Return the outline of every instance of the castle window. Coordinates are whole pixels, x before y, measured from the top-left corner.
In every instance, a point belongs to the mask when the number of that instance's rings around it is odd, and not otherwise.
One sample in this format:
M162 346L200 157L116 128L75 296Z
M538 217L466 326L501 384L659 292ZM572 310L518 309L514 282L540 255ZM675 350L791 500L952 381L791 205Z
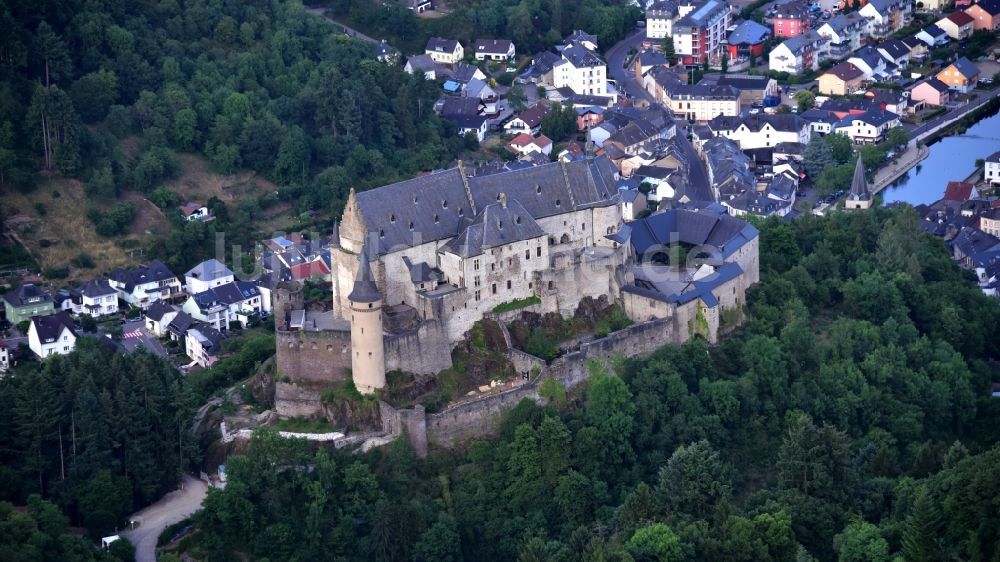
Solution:
M373 307L373 304L372 303L368 303L368 307L369 309Z
M480 263L478 259L477 259L475 260L474 261L474 270L478 271L480 267Z
M493 283L491 287L492 294L494 294L494 296L497 292L497 288L496 283Z
M480 300L480 291L476 290L474 294L475 300L478 301Z
M548 289L551 290L554 288L554 284L552 280L548 281Z
M584 230L586 229L586 224L584 223L581 224L581 229Z
M481 282L480 281L480 276L475 276L474 279L474 285L475 287L479 287Z
M372 357L372 353L370 350L368 353L368 357L370 358Z
M542 253L542 248L540 245L536 247L536 253L537 257L541 257ZM551 237L550 239L550 244L551 242Z
M496 269L496 265L495 263L491 263L491 271L495 271Z
M533 283L529 282L528 285L529 290L533 288Z
M530 248L529 250L525 250L525 258L526 260L530 260L530 254L531 256Z
M507 280L506 285L507 285L507 289L510 290L512 288L512 284L511 280Z
M333 346L328 344L326 347L328 352L332 352L333 350Z
M361 327L361 333L363 336L364 332L364 328L362 327Z
M555 238L553 237L549 237L548 241L549 245L554 245L555 243Z

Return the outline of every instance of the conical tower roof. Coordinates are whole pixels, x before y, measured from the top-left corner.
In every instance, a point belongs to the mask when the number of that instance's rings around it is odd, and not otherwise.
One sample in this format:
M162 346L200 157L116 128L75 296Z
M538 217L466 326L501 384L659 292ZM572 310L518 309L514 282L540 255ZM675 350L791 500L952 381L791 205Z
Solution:
M850 199L869 199L870 195L863 165L862 158L858 155L856 166L850 189Z
M359 256L359 265L353 288L348 298L351 302L366 303L376 302L382 300L382 295L375 282L368 257L367 246L364 246Z

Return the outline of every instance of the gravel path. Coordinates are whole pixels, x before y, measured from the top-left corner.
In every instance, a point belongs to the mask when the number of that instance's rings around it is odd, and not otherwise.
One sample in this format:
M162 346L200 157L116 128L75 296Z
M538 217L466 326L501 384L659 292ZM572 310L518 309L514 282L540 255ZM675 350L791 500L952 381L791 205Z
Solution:
M169 526L186 518L198 510L207 493L207 484L185 473L181 489L169 493L157 502L132 515L130 519L140 523L136 529L122 532L121 536L128 539L136 546L136 562L156 562L155 552L159 535Z

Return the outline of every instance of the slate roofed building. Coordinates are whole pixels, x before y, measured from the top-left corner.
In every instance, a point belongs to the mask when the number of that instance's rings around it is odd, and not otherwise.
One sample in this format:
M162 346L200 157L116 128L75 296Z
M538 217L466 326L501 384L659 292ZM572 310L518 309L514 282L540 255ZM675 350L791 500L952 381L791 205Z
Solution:
M78 336L75 326L67 313L60 312L46 316L36 316L31 318L28 333L28 346L35 355L41 359L56 355L62 355L69 354L74 349L76 340Z
M474 53L476 60L485 60L502 61L513 60L516 54L515 47L512 41L503 39L480 39L475 42L474 49Z
M264 313L264 306L260 290L255 284L247 281L236 280L230 283L209 289L203 292L189 297L183 306L183 311L195 319L211 325L217 329L222 330L228 329L231 323L238 322L245 327L249 322L250 318Z
M844 61L830 68L827 72L820 76L818 90L819 94L829 95L842 96L854 93L860 88L866 79L865 72L851 62Z
M151 303L162 299L167 300L181 293L181 283L177 276L170 271L162 261L154 260L147 265L131 269L116 268L110 273L109 284L118 292L119 298L134 306L143 309L147 308Z
M185 335L185 351L187 356L198 365L204 368L210 367L220 358L225 337L220 331L209 325L199 323L189 328Z
M30 320L34 316L43 316L55 313L53 298L48 292L33 284L27 283L4 294L3 297L7 322L14 324Z
M456 64L464 58L464 49L460 42L454 39L450 39L437 37L432 37L428 39L425 49L425 54L429 55L435 62L446 64Z
M763 47L771 32L768 28L755 21L747 19L740 23L728 36L727 44L728 56L733 60L739 60L748 58L752 56L757 57L763 56Z
M211 288L229 283L234 280L234 272L214 257L197 265L185 273L185 286L188 294L197 294L205 291Z

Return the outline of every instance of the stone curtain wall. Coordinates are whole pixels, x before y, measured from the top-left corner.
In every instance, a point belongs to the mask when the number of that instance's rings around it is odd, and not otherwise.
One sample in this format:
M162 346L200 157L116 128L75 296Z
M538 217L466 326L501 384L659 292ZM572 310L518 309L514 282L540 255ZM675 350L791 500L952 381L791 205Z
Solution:
M452 366L451 357L452 345L443 331L443 327L438 320L428 320L420 323L418 328L401 334L385 335L384 340L384 348L386 372L398 369L417 374L435 374Z
M428 442L447 447L468 439L489 434L495 430L503 413L513 408L524 398L542 402L537 389L546 377L554 378L569 390L587 380L589 360L605 361L611 357L620 354L626 357L646 355L667 344L681 344L689 338L687 332L677 330L672 319L657 319L628 327L597 340L583 344L581 349L558 358L550 366L538 358L517 349L508 350L508 357L519 372L530 372L538 364L542 373L531 382L507 391L455 406L439 413L423 416L423 409L397 410L386 404L382 404L383 428L386 432L400 433L404 430L416 450L426 450ZM420 424L421 416L426 420Z
M311 383L317 383L327 386L333 382L345 380L347 371L351 366L351 343L349 331L324 330L320 331L276 330L276 351L278 380L286 378L292 381L305 381Z

